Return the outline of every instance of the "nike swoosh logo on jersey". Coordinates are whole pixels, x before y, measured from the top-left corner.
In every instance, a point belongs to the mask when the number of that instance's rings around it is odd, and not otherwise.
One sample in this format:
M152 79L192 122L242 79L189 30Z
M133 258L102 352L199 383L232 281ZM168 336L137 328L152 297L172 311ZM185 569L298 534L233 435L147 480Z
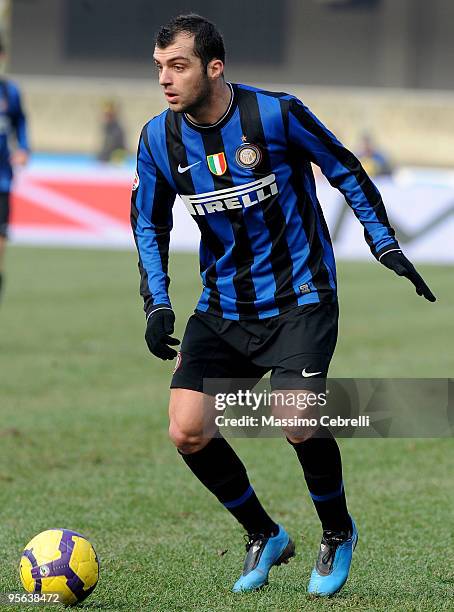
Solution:
M302 376L305 377L311 377L316 375L321 374L321 370L320 372L306 372L306 368L305 367L302 371Z
M180 163L178 166L178 172L181 174L185 172L191 168L201 163L201 160L199 160L199 161L187 166L183 167L182 167Z

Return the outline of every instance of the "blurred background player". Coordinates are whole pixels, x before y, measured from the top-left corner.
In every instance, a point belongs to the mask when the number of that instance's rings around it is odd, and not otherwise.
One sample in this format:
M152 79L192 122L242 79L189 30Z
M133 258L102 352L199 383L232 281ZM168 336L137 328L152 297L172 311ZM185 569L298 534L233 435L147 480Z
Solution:
M378 148L371 134L364 132L362 137L358 153L358 157L365 170L370 177L387 176L392 175L392 167L388 157L383 151Z
M125 143L125 137L124 130L120 122L118 106L114 101L110 100L105 102L103 109L102 134L102 142L100 150L97 157L99 161L106 162L123 162L127 154L127 149Z
M2 76L0 80L0 298L4 279L3 266L4 254L6 243L10 213L10 194L13 175L13 166L23 166L28 162L29 152L26 124L26 118L22 108L20 93L16 84ZM6 60L6 56L2 41L0 39L0 62L3 67ZM13 153L10 152L9 142L12 133L16 139L17 147Z

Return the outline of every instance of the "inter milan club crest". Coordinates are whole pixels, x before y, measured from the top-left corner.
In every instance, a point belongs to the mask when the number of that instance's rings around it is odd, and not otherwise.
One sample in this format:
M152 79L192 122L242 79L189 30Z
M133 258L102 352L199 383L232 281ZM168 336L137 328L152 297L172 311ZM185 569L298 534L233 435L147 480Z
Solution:
M244 168L255 168L260 162L262 158L262 154L258 146L250 143L245 143L239 147L236 151L235 156L236 161L238 165Z
M224 152L223 152L207 156L207 160L208 166L211 172L216 175L221 176L226 172L227 168L227 164Z

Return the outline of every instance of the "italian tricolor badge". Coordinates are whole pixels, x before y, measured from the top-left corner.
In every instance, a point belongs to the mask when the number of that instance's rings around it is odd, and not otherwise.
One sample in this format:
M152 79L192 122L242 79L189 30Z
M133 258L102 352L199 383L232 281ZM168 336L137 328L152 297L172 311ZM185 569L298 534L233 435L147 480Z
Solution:
M224 174L227 169L227 164L224 152L223 152L207 156L207 161L210 171L214 174L219 176Z

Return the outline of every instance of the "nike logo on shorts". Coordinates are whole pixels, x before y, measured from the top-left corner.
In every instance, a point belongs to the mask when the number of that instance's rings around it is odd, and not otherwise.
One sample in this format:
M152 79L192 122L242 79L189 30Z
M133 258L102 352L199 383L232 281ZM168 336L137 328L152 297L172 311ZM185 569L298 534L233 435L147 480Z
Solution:
M302 371L302 376L305 377L310 377L315 376L322 373L321 371L319 372L306 372L306 368L305 367Z

